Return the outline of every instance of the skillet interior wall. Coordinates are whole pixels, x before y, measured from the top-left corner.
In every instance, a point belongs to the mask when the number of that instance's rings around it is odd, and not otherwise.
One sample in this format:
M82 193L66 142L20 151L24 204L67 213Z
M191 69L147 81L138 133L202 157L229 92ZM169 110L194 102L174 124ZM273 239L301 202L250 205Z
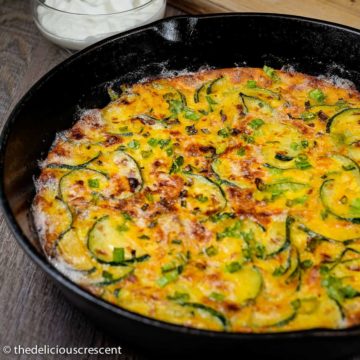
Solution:
M10 126L6 128L4 135L7 141L2 153L4 184L4 191L11 209L27 237L36 245L36 238L29 225L29 207L34 194L33 178L39 174L38 160L45 157L57 132L69 128L76 120L80 109L104 107L109 101L106 89L110 82L123 83L132 83L147 77L155 77L161 75L165 69L173 72L180 71L195 71L204 66L219 68L224 67L243 66L262 67L264 63L276 68L290 63L298 71L313 75L326 74L331 69L333 74L350 80L360 89L360 70L358 60L360 56L360 35L355 31L345 31L340 28L294 18L244 14L240 15L228 15L224 16L184 17L169 19L122 36L115 37L76 55L57 67L36 84L14 110L10 118Z

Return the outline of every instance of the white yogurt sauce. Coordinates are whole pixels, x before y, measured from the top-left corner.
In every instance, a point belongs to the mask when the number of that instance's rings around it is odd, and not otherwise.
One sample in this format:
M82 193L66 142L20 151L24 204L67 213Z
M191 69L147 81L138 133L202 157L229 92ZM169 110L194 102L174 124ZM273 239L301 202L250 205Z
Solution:
M74 50L79 50L105 37L143 25L159 19L164 16L166 0L55 0L45 0L45 4L49 6L38 5L35 16L37 16L36 23L43 34L47 38L60 46Z

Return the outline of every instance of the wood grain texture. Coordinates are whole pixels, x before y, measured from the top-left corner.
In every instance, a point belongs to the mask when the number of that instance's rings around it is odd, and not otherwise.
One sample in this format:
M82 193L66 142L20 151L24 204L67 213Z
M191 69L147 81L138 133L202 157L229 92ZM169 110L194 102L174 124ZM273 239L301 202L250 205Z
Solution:
M144 355L139 355L139 349L132 349L127 345L113 339L98 329L70 304L66 300L55 285L47 277L23 252L8 229L1 214L0 222L0 360L6 360L19 359L23 360L34 359L72 359L72 356L55 356L4 355L1 350L4 345L13 346L17 345L28 346L42 345L70 347L88 347L123 346L122 356L112 356L111 359L127 359L136 360L145 359ZM30 10L29 1L19 0L0 0L0 124L1 128L14 105L33 83L54 66L69 56L68 52L51 44L40 35L32 21ZM105 355L80 356L82 360L94 360L107 358ZM181 14L181 12L172 8L167 8L167 16Z
M267 0L178 0L168 0L172 5L187 12L195 14L200 13L235 12L265 12L298 15L335 22L358 28L360 28L360 0Z

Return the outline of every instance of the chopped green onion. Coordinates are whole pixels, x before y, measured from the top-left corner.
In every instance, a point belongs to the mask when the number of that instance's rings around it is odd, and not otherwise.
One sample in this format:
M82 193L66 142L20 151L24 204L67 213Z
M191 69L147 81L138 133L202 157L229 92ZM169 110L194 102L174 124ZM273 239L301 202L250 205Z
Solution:
M206 99L210 106L211 105L216 105L217 103L211 96L207 95L206 98Z
M204 203L208 201L209 200L208 197L207 197L202 194L198 195L197 194L196 198L199 202Z
M173 244L179 245L182 244L182 240L178 239L174 239L171 241L172 243Z
M157 280L157 284L161 287L165 287L168 284L177 280L179 275L179 273L177 269L174 269L174 270L166 272L164 275Z
M109 281L113 280L113 274L112 274L109 272L105 270L102 272L103 279L104 278L106 280L111 280Z
M162 266L161 269L163 273L174 270L176 268L176 264L175 262L171 262L169 263L168 263Z
M301 262L301 266L303 269L307 269L313 266L313 264L312 260L308 259L305 260Z
M254 80L248 80L247 83L247 87L250 88L256 88L257 86L257 82Z
M166 149L166 152L167 156L172 156L174 152L174 151L172 147L170 147Z
M99 180L97 179L88 179L88 186L91 188L99 188L100 184L99 185Z
M171 166L170 171L169 173L171 174L175 173L179 171L181 166L184 164L184 157L182 156L178 156L173 162Z
M149 150L145 151L141 151L141 154L142 158L146 159L150 157L151 157L151 156L153 152L152 150Z
M246 135L248 134L243 134L242 136L245 142L246 141L248 143L254 143L255 141L254 137L252 136Z
M167 296L167 299L174 301L181 302L179 303L189 301L190 298L189 294L185 293L181 293L176 291L171 297L171 295Z
M125 225L127 224L120 224L122 225L118 225L116 229L117 229L117 231L121 232L125 232L129 230L128 226Z
M230 133L228 129L227 128L223 128L221 129L216 133L220 136L224 138L225 138L229 137Z
M230 273L234 273L240 271L242 267L240 263L236 261L234 261L226 265L226 270Z
M132 140L132 141L128 143L128 147L132 149L137 149L141 146L140 145L139 141L135 140Z
M303 148L307 148L309 144L307 140L303 140L301 141L301 145Z
M125 253L124 248L114 248L113 253L113 261L119 263L124 261L125 259Z
M237 150L236 154L239 156L244 156L246 151L245 147L241 147Z
M122 211L122 215L124 219L128 221L132 221L132 218L130 214L124 211L123 213Z
M202 117L194 111L195 110L189 109L187 108L184 113L184 117L187 119L194 121L197 121Z
M169 139L161 139L158 141L158 145L159 144L161 149L163 149L169 144L171 140Z
M151 137L148 141L148 144L153 147L156 147L158 145L159 141L159 140L152 138Z
M310 91L308 95L309 97L310 98L314 100L319 103L323 103L326 97L322 90L318 89L314 89Z
M307 157L306 155L302 154L301 153L295 161L295 165L298 169L303 170L307 169L312 167L312 165L308 162Z
M265 122L261 119L260 118L256 118L256 119L251 120L248 125L253 129L255 130L261 127Z
M305 121L310 120L312 120L317 116L313 113L309 112L305 112L301 114L300 117L301 119Z
M205 252L209 257L214 256L218 253L218 250L213 245L205 249Z
M223 301L225 297L224 295L216 292L212 292L209 296L210 299L216 301Z
M107 90L109 96L111 101L114 101L118 99L119 98L119 94L113 89L110 87L108 87Z
M273 80L279 80L279 77L276 72L275 69L272 68L266 65L264 65L263 70L267 76L271 78Z

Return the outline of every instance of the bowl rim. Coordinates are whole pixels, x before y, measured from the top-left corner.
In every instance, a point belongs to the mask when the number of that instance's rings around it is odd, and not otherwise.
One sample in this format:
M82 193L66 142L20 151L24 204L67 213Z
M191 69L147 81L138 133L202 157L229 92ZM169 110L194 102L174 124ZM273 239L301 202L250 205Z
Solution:
M123 38L158 27L168 22L186 20L200 20L237 17L242 18L246 17L253 18L270 18L316 24L333 28L356 34L360 37L360 30L348 26L322 20L299 16L271 13L258 13L254 12L244 13L227 13L210 14L198 15L184 15L169 17L110 37L100 41L74 54L57 65L40 78L19 100L8 116L0 135L0 206L7 224L18 243L27 255L49 276L64 288L89 302L93 305L137 323L180 334L216 338L226 340L241 340L254 341L262 339L266 340L279 339L317 338L332 337L340 338L360 335L360 325L342 329L330 329L318 328L295 331L264 333L249 333L216 331L189 327L166 322L145 316L114 305L99 298L85 290L66 277L49 262L44 255L39 253L18 224L5 195L4 180L4 160L8 139L20 110L42 86L46 84L56 73L61 72L63 68L70 66L73 61L77 61L87 54L117 40L119 38Z
M95 14L83 13L72 12L59 9L53 6L49 5L44 2L46 0L33 0L33 4L37 3L36 6L44 7L52 11L57 12L61 14L67 15L82 16L94 17L101 16L105 16L118 15L127 14L133 12L135 12L144 8L145 8L153 3L158 0L148 0L143 4L137 6L126 10L104 13ZM163 0L159 0L163 2L165 1Z

